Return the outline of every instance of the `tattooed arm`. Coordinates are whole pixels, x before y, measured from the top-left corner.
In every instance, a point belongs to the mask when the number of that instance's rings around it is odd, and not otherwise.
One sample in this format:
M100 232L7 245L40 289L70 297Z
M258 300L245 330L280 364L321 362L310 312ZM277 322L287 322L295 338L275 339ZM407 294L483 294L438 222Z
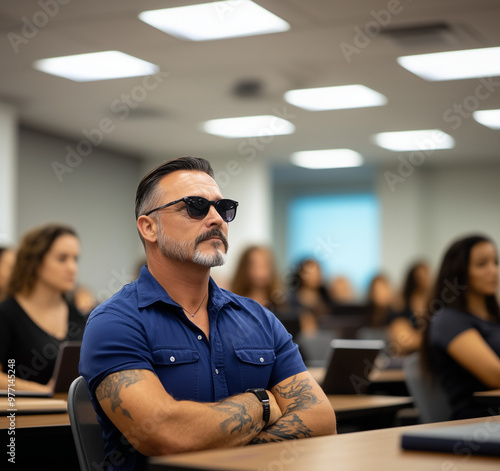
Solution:
M217 403L199 403L191 401L178 401L168 394L155 374L148 370L126 370L108 375L96 388L96 396L103 410L113 423L139 452L149 456L246 444L260 433L264 425L262 418L262 406L251 392L230 397ZM273 395L269 392L271 409L270 425L281 417L281 411Z
M283 413L282 417L272 425L261 431L251 442L253 444L271 442L332 434L336 434L336 421L334 412L328 399L320 387L307 371L288 378L275 386L271 390L277 401Z

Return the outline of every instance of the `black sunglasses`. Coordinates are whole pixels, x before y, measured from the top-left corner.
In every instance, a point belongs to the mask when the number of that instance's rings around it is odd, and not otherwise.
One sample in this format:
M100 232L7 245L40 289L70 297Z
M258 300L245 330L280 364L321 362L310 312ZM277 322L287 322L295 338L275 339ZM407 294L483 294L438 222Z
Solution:
M147 216L153 212L171 206L180 202L184 202L189 216L194 219L201 220L205 218L210 210L210 206L213 205L221 217L225 222L229 222L233 221L236 215L236 210L239 202L229 199L222 199L215 201L211 201L199 196L187 196L158 207L149 211L145 215Z

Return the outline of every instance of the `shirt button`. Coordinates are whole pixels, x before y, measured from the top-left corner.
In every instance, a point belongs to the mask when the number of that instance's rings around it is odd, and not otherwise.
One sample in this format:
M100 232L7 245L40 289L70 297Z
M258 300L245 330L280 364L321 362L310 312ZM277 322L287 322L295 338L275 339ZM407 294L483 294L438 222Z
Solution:
M170 359L171 362L175 362L175 357L173 356L171 356Z
M219 374L219 370L217 369L215 369L215 373L218 375Z
M264 362L264 358L261 357L260 360L261 364L262 363Z
M200 335L197 336L198 340L202 340L202 336Z

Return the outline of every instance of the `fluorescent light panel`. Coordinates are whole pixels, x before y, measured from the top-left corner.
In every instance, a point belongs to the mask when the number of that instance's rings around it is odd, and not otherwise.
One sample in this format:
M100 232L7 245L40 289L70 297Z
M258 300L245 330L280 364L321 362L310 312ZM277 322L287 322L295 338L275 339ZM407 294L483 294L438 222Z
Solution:
M327 149L325 150L316 150L295 152L291 156L291 162L295 165L307 168L315 169L338 168L355 167L363 165L363 157L357 152L350 149Z
M441 81L496 76L500 75L500 47L493 47L489 48L485 48L426 54L399 57L397 60L400 65L416 75L428 81Z
M164 32L184 40L200 41L236 37L274 33L290 30L290 25L282 19L260 6L249 0L230 0L156 10L146 11L139 14L139 19Z
M455 141L451 136L437 129L431 129L429 130L417 130L397 132L388 132L380 133L374 136L374 140L377 145L383 148L393 151L433 150L438 149L450 149L454 147Z
M272 115L231 118L218 119L207 121L202 126L203 130L207 133L223 137L230 138L283 135L292 134L295 130L295 126L290 122Z
M33 67L36 69L49 74L80 82L113 79L146 75L150 75L156 73L159 69L156 65L118 51L106 51L43 59L35 61Z
M479 123L492 129L496 130L500 130L500 109L496 109L492 110L485 110L475 111L473 114L473 118Z
M363 85L357 84L353 85L337 86L306 89L292 90L285 93L284 97L287 102L293 105L307 110L314 111L380 106L387 104L387 98L383 95Z

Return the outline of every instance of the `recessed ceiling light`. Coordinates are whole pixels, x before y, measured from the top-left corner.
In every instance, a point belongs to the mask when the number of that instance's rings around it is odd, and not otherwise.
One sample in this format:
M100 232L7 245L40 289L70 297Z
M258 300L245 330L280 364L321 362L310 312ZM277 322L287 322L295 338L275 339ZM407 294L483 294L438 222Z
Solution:
M452 80L496 76L500 75L500 47L485 48L445 52L407 56L402 56L397 59L398 63L403 67L418 76L429 81L435 81Z
M493 110L487 110L475 111L473 114L473 118L479 123L492 129L496 130L500 130L500 109Z
M350 149L327 149L325 150L316 150L295 152L291 156L291 162L296 165L306 168L317 169L336 168L355 167L363 165L363 157L357 152Z
M230 138L252 137L261 136L268 136L292 134L295 130L295 126L290 122L272 115L263 115L261 116L242 117L234 118L216 119L205 122L202 127L205 132L215 135Z
M429 130L417 130L397 132L387 132L376 134L373 139L377 145L386 149L394 151L432 150L439 149L448 149L453 148L455 143L453 138L449 135L437 129L431 129Z
M285 93L284 97L287 102L301 108L312 111L342 109L366 107L386 105L388 99L383 95L363 85L356 84L354 85L337 86L306 89L292 90Z
M146 11L139 14L139 19L164 32L181 39L199 41L274 33L290 30L290 25L282 19L260 6L249 0L229 0L186 6Z
M118 51L106 51L43 59L35 61L33 65L34 68L43 72L72 80L81 82L121 78L155 74L159 69L156 65Z

